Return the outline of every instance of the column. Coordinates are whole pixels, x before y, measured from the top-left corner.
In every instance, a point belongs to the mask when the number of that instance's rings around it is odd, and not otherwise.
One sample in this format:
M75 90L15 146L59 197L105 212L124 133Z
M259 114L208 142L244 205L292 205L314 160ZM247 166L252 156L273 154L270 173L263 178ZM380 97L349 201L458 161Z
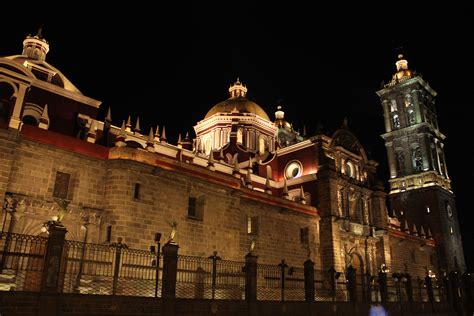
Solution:
M11 115L9 123L9 128L13 129L20 130L21 124L21 113L24 101L24 98L26 94L27 86L23 85L20 84L19 87L12 115Z
M390 173L390 178L396 178L397 174L396 166L395 162L395 158L393 146L393 142L386 142L385 147L386 145L387 151L388 161Z
M314 302L315 298L315 294L314 275L314 262L313 262L309 259L304 262L304 273L305 301L308 302Z
M430 144L428 140L428 136L426 134L422 134L424 135L420 138L419 139L420 147L422 154L422 165L423 171L426 171L430 169L430 154L429 150L430 148Z
M65 235L67 232L66 228L57 222L51 221L48 226L49 235L47 249L46 249L43 272L42 276L41 291L47 293L55 293L62 291L59 280L61 268L63 250L65 239Z
M414 90L413 89L412 94L416 117L416 122L417 124L422 122L423 120L423 114L420 105L418 93L418 90Z
M383 100L382 104L383 108L384 116L385 128L386 132L390 132L392 131L390 119L390 114L388 100Z
M440 156L439 151L438 144L439 142L437 138L434 138L435 144L436 157L437 169L439 172L441 176L443 172L440 164L439 154Z
M446 161L444 151L444 144L442 143L440 143L441 149L441 154L443 162L444 168L445 177L448 179L449 179L449 175L448 174Z
M253 253L249 252L245 257L245 299L248 305L248 315L253 315L251 316L257 315L257 308L256 304L257 300L257 262L258 256L255 256Z

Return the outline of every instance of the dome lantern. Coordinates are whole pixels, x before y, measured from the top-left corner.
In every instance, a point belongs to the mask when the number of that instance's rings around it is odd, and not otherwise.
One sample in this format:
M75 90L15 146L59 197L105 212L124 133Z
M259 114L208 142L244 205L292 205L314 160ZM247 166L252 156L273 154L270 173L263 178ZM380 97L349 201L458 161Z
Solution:
M35 36L28 35L23 42L23 49L22 54L32 59L40 61L45 61L47 53L49 52L49 45L47 41L43 38L42 33L42 29L40 28Z
M234 84L230 86L229 90L230 96L230 98L245 97L248 90L247 90L246 86L241 83L238 77L237 80Z

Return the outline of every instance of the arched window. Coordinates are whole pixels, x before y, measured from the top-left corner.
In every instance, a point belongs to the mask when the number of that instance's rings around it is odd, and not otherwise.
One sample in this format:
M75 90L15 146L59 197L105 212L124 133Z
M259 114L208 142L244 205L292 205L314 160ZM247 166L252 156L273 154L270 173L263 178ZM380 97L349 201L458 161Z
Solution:
M399 127L400 129L400 120L398 114L394 113L392 115L392 121L393 127L398 129Z
M266 147L266 141L264 137L262 136L260 136L259 139L259 154L261 155L265 153Z
M413 147L411 154L412 152L412 162L414 170L418 171L422 171L423 165L423 161L420 147L418 146L414 148Z
M412 97L409 93L405 97L405 105L407 113L408 123L411 125L416 123L416 118L414 106L413 104Z
M38 126L39 123L38 122L34 116L29 115L25 115L24 117L23 115L22 121L24 124L34 126Z
M243 144L243 133L242 128L239 128L237 132L237 142Z
M344 166L344 170L346 175L350 177L354 178L356 177L355 166L350 161L346 161L345 165Z

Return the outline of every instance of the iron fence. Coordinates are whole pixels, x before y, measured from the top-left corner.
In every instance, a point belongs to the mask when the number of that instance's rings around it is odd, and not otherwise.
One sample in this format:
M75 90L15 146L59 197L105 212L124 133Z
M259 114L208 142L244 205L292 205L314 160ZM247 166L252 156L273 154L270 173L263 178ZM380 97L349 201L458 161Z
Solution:
M48 238L43 237L1 232L0 235L0 291L39 291L41 286L42 274Z
M245 282L244 263L232 261L223 260L215 254L207 258L196 257L192 256L178 256L178 263L176 289L176 297L185 298L214 299L245 299Z
M163 260L159 260L156 253L148 251L127 248L124 244L118 243L109 245L95 244L72 241L65 241L65 268L63 280L63 293L70 293L113 295L140 296L161 296L161 282L157 282L156 276L161 281L162 265ZM160 266L157 268L157 261Z
M389 302L399 304L401 310L412 303L428 303L435 312L436 303L458 304L459 299L471 298L472 278L466 273L461 280L455 273L449 279L445 277L439 280L433 277L416 278L404 273L370 275L366 274L355 274L355 269L337 272L333 268L326 271L314 270L314 280L305 280L305 276L312 275L302 267L289 266L283 259L279 264L256 264L256 280L252 261L248 266L250 270L246 271L244 262L224 260L215 253L207 258L180 255L168 260L176 260L176 267L172 264L168 266L166 275L171 276L167 281L165 289L176 287L176 297L181 298L212 299L245 299L246 279L256 286L257 299L263 301L303 301L312 294L312 288L305 290L305 286L314 282L315 301L341 302L350 301ZM62 251L56 252L56 258L61 258L59 266L58 290L67 293L161 297L163 274L163 255L153 247L148 251L129 248L120 242L112 244L96 244L64 240L57 245L63 245ZM0 291L42 291L43 269L45 274L51 272L42 266L48 259L46 253L52 258L50 251L55 249L52 238L5 233L1 232L0 237ZM176 281L173 275L176 271Z

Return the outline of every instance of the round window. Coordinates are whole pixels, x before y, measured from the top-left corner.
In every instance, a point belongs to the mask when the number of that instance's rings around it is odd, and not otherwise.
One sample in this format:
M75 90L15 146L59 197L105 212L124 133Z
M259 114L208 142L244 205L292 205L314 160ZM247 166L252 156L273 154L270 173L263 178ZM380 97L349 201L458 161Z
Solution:
M285 177L286 179L290 179L295 178L301 176L302 172L302 166L300 162L296 161L292 161L286 166L285 171Z
M450 204L447 203L446 208L448 217L451 218L452 218L453 214Z

